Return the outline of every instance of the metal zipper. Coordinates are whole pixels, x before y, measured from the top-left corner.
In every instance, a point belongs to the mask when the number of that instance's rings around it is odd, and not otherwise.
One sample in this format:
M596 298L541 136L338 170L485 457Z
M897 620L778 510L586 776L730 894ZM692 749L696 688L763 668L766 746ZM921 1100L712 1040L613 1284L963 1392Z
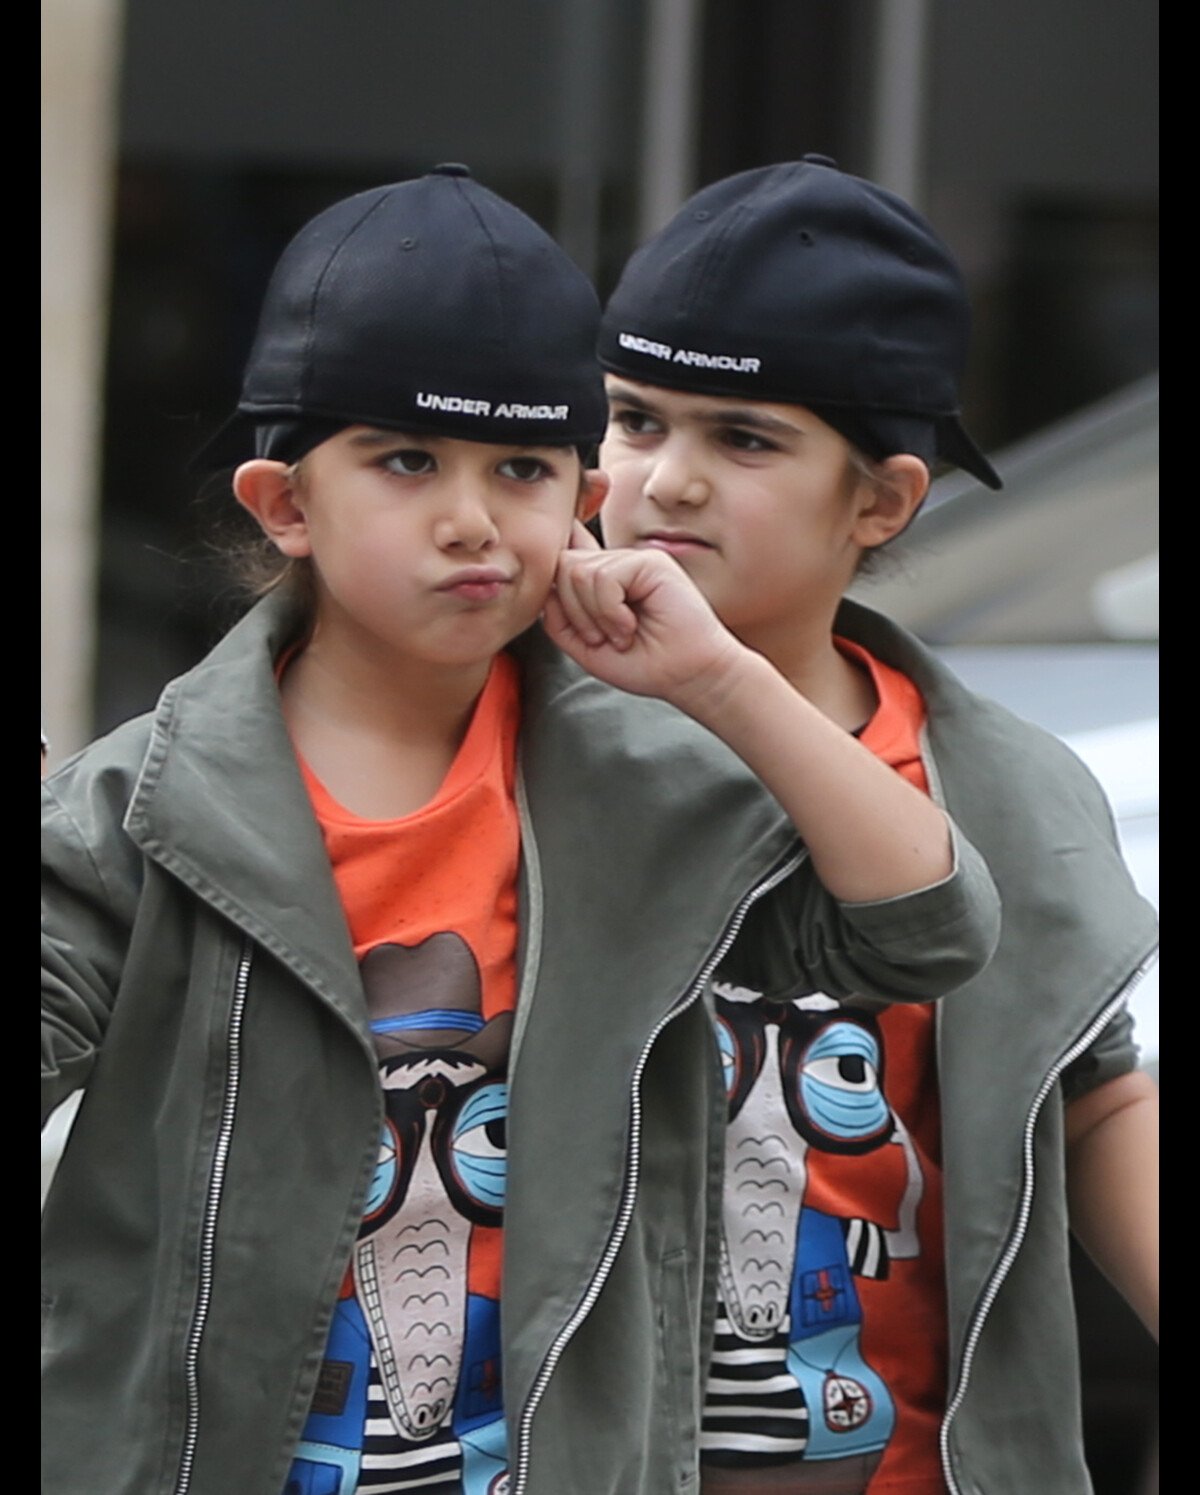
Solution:
M700 995L708 979L733 942L752 904L789 877L808 855L802 850L743 898L726 927L724 936L693 984L654 1027L639 1055L631 1082L630 1137L623 1196L613 1230L600 1263L577 1309L553 1342L526 1401L519 1424L517 1455L511 1495L522 1495L528 1477L532 1421L547 1384L567 1344L592 1308L611 1270L631 1220L637 1196L640 1158L640 1131L641 1121L640 1080L652 1047L665 1026L690 1007Z
M1033 1134L1042 1105L1064 1069L1089 1047L1128 1002L1131 995L1151 967L1155 956L1151 955L1076 1041L1048 1071L1027 1115L1022 1141L1023 1179L1015 1226L1003 1254L987 1284L966 1337L957 1388L944 1416L939 1435L939 1447L943 1471L950 1495L963 1495L951 1467L949 1440L951 1424L966 1395L974 1359L985 1321L1023 1243L1031 1211L1034 1185L1034 1159Z
M199 1289L185 1349L186 1409L184 1445L174 1495L186 1495L190 1485L198 1437L199 1411L198 1358L211 1301L216 1228L237 1104L240 1078L240 1032L246 999L251 958L249 943L244 946L236 976L227 1043L227 1068L225 1092L202 1224Z

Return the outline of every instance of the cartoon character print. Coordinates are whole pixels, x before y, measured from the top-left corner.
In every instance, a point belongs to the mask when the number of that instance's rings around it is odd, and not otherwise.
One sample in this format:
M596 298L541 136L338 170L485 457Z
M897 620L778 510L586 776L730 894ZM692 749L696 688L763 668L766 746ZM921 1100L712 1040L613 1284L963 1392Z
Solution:
M878 1465L895 1424L894 1404L886 1386L860 1353L862 1313L854 1276L887 1277L889 1261L918 1252L914 1218L924 1185L914 1147L885 1098L882 1036L874 1018L814 991L786 1002L762 1000L760 993L717 982L715 1020L729 1103L726 1199L720 1269L720 1315L703 1436L706 1463L776 1468L792 1491L860 1492ZM821 1159L862 1155L891 1144L904 1148L906 1179L893 1230L867 1219L837 1217L811 1203L810 1166Z
M361 971L380 1065L385 1114L379 1152L357 1245L339 1304L317 1398L284 1495L344 1495L369 1487L370 1466L403 1467L409 1486L429 1483L467 1495L504 1495L508 1482L499 1370L499 1306L495 1295L470 1291L473 1242L498 1249L498 1235L483 1241L501 1222L505 1191L506 1070L512 1014L483 1020L476 959L460 936L443 932L413 946L377 945L361 960ZM321 1394L338 1383L346 1393L333 1405Z

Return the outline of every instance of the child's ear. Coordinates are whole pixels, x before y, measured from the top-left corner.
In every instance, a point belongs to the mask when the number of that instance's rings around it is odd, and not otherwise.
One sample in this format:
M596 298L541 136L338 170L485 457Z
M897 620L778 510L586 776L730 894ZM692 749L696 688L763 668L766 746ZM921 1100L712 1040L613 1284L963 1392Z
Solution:
M298 500L293 469L281 461L257 457L240 465L233 475L233 490L238 502L254 517L266 536L286 557L304 557L311 553L306 516Z
M576 518L585 523L597 514L609 490L611 481L608 474L598 469L584 469L582 476L580 491L576 509Z
M874 477L863 480L859 488L864 501L855 521L854 540L864 548L874 548L896 537L907 527L923 503L930 484L929 469L923 460L912 454L897 454L873 465Z

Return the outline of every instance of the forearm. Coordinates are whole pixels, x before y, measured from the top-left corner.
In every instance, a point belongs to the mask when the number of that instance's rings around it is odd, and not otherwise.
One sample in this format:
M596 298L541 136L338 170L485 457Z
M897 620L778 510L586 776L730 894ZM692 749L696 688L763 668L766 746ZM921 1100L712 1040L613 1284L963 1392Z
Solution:
M1140 1069L1111 1080L1071 1103L1067 1110L1067 1181L1072 1230L1098 1267L1119 1290L1157 1341L1159 1310L1159 1099L1157 1085Z
M680 697L678 704L741 757L789 814L809 849L817 873L831 894L846 902L869 902L905 894L941 881L954 869L949 827L942 810L801 695L765 658L743 648L719 678L697 694Z

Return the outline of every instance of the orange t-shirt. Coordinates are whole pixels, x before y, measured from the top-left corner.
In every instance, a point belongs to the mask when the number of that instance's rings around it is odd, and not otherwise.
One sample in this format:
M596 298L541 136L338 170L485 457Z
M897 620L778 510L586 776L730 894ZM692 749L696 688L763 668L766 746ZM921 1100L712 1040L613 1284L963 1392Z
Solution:
M520 699L516 664L501 654L490 673L454 762L433 799L416 812L391 821L367 821L339 805L302 760L300 766L325 843L359 962L384 1093L385 1119L376 1171L298 1460L321 1466L332 1455L357 1468L364 1489L390 1477L412 1490L446 1485L473 1459L495 1475L505 1467L498 1334L505 1168L506 1073L516 987L517 892L520 833L514 790Z
M714 986L717 1028L730 1094L721 1292L702 1434L705 1490L785 1488L788 1467L819 1469L823 1488L865 1488L875 1495L933 1495L943 1489L937 1442L947 1385L939 1117L932 1004L895 1004L874 1017L817 991L777 1003L750 989L717 982ZM837 646L870 672L880 704L859 738L924 793L929 791L918 751L925 706L912 682L840 638Z
M888 1281L861 1280L858 1287L863 1304L863 1343L866 1356L880 1367L897 1401L897 1424L883 1461L869 1485L871 1495L929 1495L944 1490L937 1439L945 1409L948 1354L944 1269L944 1243L940 1108L935 1045L935 1004L892 1004L879 1015L887 1059L886 1088L889 1102L913 1141L924 1181L916 1222L920 1251L916 1258L892 1258ZM919 747L926 715L924 703L913 682L851 641L838 638L838 648L869 670L880 704L858 739L917 788L930 792Z

